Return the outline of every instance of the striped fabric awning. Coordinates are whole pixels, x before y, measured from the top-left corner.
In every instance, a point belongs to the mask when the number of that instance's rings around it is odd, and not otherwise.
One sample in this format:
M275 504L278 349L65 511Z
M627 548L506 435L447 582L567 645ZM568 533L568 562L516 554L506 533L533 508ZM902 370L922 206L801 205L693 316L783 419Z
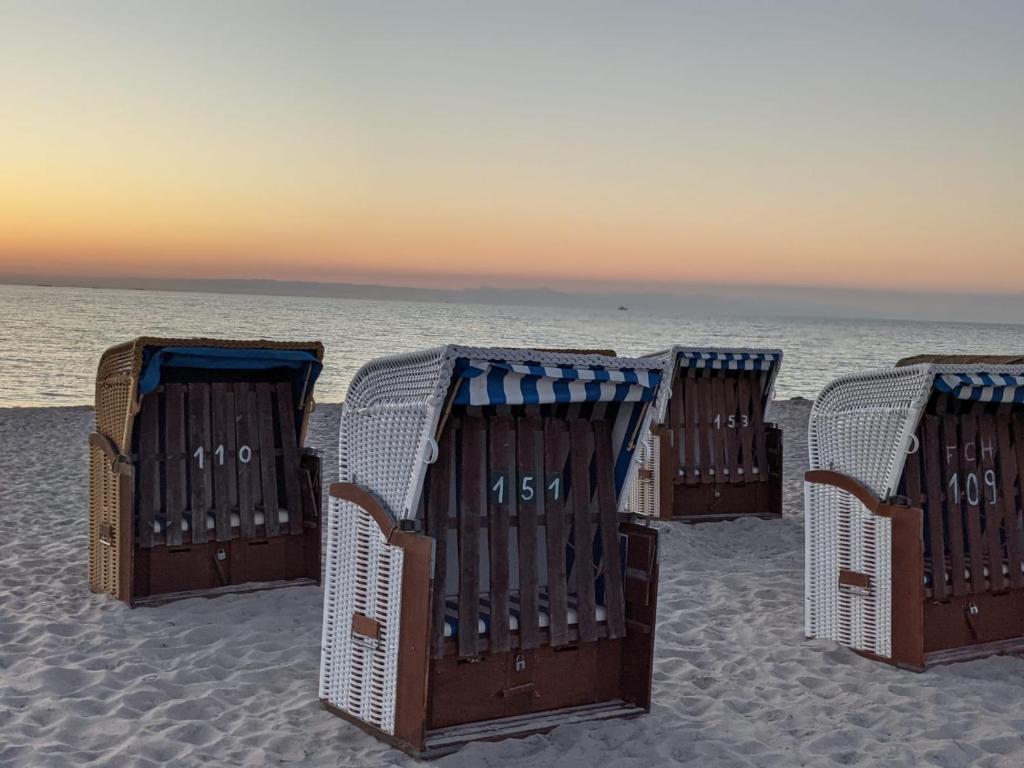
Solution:
M934 381L934 389L940 392L951 394L958 399L985 402L1008 403L1024 403L1024 375L975 373L955 373L951 374L937 374Z
M484 406L489 405L520 405L613 402L651 402L661 374L654 371L623 369L606 369L601 367L545 366L504 362L472 360L459 360L456 364L455 375L459 381L454 401L456 405Z
M612 443L615 453L615 485L617 495L621 495L626 479L642 422L655 398L656 390L661 380L661 373L655 370L609 369L599 366L546 366L508 362L458 359L454 371L457 383L453 404L471 406L558 404L565 406L570 414L577 409L584 418L605 418L612 422Z
M772 352L728 352L706 351L690 351L684 350L679 353L679 363L682 368L705 368L734 370L767 371L779 361L780 354Z

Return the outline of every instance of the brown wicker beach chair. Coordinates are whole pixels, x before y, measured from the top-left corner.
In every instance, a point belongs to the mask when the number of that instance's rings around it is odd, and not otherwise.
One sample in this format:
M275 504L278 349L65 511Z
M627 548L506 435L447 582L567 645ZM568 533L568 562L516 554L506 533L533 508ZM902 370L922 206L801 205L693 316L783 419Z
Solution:
M231 341L207 339L140 338L109 348L101 358L96 381L96 430L90 437L89 578L93 591L108 593L133 606L183 597L320 581L320 526L321 486L319 458L302 448L324 350L320 342Z

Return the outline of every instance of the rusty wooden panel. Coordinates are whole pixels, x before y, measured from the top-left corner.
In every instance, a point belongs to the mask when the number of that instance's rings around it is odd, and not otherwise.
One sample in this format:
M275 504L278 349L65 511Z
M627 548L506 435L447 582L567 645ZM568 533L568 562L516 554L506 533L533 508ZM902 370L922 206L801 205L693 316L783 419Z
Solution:
M255 397L250 385L245 383L236 383L233 387L235 415L235 434L238 506L240 522L240 536L245 539L254 538L256 533L255 518L255 505L262 497L260 491L258 440L258 430L256 418Z
M963 508L967 524L968 564L971 575L971 593L985 592L984 568L987 551L987 543L982 534L981 525L980 486L978 458L978 436L977 417L967 412L961 418L961 440L958 446L960 453L960 474L955 478L961 487L961 494L964 501Z
M604 602L607 618L608 634L611 639L624 637L626 632L621 555L619 547L617 503L614 485L614 456L609 425L606 420L594 424L595 463L601 539L602 543L602 568L605 589Z
M190 528L193 544L207 541L207 514L213 502L212 469L212 461L210 441L210 391L209 384L201 383L192 383L188 385L189 427L189 467L191 491L191 513ZM180 543L180 532L176 543L168 539L169 544Z
M756 451L755 465L758 469L757 478L758 482L767 482L770 478L771 467L768 454L761 390L752 386L751 399L751 421Z
M1012 418L1008 416L999 420L998 427L1000 479L1000 493L1003 505L1006 534L1006 544L1010 583L1012 588L1016 589L1024 586L1024 575L1021 571L1020 525L1019 520L1020 509L1017 503L1017 487L1023 477L1019 471L1017 461L1024 462L1024 455L1022 455L1024 433L1015 424L1011 430ZM1014 435L1011 444L1011 431Z
M488 488L488 523L490 576L489 585L490 619L489 648L493 651L507 651L511 647L509 626L510 582L509 566L510 518L516 511L516 500L518 488L516 469L515 422L511 416L498 416L491 421L488 444L489 471Z
M700 405L700 421L699 430L701 437L701 455L702 459L700 477L702 483L707 484L717 480L717 470L718 452L716 446L714 430L714 407L710 380L705 374L697 378L697 388Z
M934 449L939 452L943 469L940 475L940 487L946 498L946 518L948 522L948 529L951 577L954 595L965 595L968 591L965 574L967 564L960 487L959 482L951 486L948 480L959 475L959 441L956 417L947 415L934 420L941 426Z
M295 417L295 411L291 383L277 383L276 388L276 399L281 433L282 465L289 518L289 530L292 535L301 534L304 529L303 509L300 478L301 460Z
M255 388L260 451L259 449L261 475L262 503L264 514L264 523L267 536L274 536L279 534L279 507L277 453L273 414L272 387L270 383L256 383Z
M574 567L577 602L579 636L582 642L591 642L597 639L596 603L595 596L593 551L594 533L591 521L591 465L594 449L594 438L590 423L582 419L575 419L570 422L571 450L570 458L571 474L571 499L574 521Z
M449 518L458 516L455 504L456 495L454 486L455 446L460 434L460 423L456 420L450 420L440 441L437 460L430 469L426 508L427 534L434 539L434 565L432 603L432 633L431 644L433 658L444 657L446 603L448 524Z
M519 487L518 514L518 552L520 600L519 632L521 649L528 650L538 647L540 643L538 619L538 568L539 562L537 540L538 518L544 514L544 501L543 432L541 419L536 416L518 419L516 446Z
M461 467L461 491L458 514L459 522L458 536L459 548L459 626L458 639L459 657L474 658L479 655L479 638L478 634L480 589L479 584L480 557L479 546L481 514L487 509L486 422L480 417L469 417L463 420Z
M749 376L741 376L738 380L737 388L740 448L742 456L743 480L750 483L754 480L753 473L754 462L753 451L754 443L751 410L751 381Z
M699 391L694 369L687 369L682 372L683 376L686 417L688 427L687 438L688 465L685 478L687 484L692 485L699 483L702 475L701 468L702 462L706 460L706 453L703 447L702 428L704 420L701 413Z
M567 615L567 591L566 555L568 541L565 467L569 454L569 437L567 423L554 419L546 419L544 425L544 494L548 583L547 585L550 641L553 646L560 646L569 643Z
M980 492L984 517L984 532L988 554L990 589L997 592L1005 591L1008 585L1006 577L1003 572L1004 557L1002 540L1003 528L1003 510L999 500L996 468L998 439L994 416L983 414L978 417L978 444Z
M139 539L142 547L151 548L154 543L154 522L161 510L160 463L160 396L158 392L154 392L144 398L140 416L139 437L139 460L140 464L139 483Z
M211 414L212 450L211 457L213 476L215 527L217 541L224 541L231 539L231 527L232 495L237 499L237 473L235 455L234 419L234 397L230 385L222 383L213 383L211 387Z
M165 509L168 529L177 529L180 543L181 520L188 505L188 458L186 432L186 390L183 384L168 384L165 388Z

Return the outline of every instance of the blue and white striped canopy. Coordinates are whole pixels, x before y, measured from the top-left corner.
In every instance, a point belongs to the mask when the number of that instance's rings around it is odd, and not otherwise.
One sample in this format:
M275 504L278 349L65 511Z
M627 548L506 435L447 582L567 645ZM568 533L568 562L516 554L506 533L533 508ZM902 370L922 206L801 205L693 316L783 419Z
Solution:
M456 389L453 401L455 405L475 406L556 404L566 406L570 413L577 408L584 417L609 419L612 423L611 438L615 453L615 488L621 499L642 421L654 399L662 374L657 370L611 369L600 366L545 366L511 362L458 359L455 368Z
M680 366L684 368L705 368L734 370L767 371L779 361L780 354L772 352L730 352L708 351L692 351L684 350L679 353Z
M597 366L578 367L570 366L545 366L516 363L474 360L459 360L456 364L455 374L459 381L454 400L455 405L485 406L490 405L519 405L618 402L650 402L661 377L657 371L624 369L607 369Z
M964 373L954 373L952 374L937 374L934 381L934 389L940 392L951 394L958 399L985 402L1008 403L1024 403L1024 376L1010 374Z

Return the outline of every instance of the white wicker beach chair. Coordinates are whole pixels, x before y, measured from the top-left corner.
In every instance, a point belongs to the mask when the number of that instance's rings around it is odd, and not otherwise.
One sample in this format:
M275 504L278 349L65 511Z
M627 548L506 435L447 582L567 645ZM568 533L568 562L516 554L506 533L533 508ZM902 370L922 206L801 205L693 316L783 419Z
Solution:
M806 635L831 639L869 656L913 668L1024 648L1024 576L1022 572L1021 479L1024 473L1024 366L1018 357L920 357L901 362L897 367L841 377L821 391L812 409L809 428L810 471L806 482Z
M667 394L642 445L636 480L631 485L630 512L652 517L693 522L734 519L740 517L780 518L782 506L782 432L776 425L765 422L764 415L783 359L781 349L731 349L676 346L649 356L661 360Z
M484 349L451 346L369 362L353 379L341 416L340 482L331 488L320 688L322 706L407 751L427 757L451 751L467 741L524 735L583 720L635 715L649 709L657 582L657 538L655 530L630 523L622 512L638 443L661 393L659 361L516 349Z

